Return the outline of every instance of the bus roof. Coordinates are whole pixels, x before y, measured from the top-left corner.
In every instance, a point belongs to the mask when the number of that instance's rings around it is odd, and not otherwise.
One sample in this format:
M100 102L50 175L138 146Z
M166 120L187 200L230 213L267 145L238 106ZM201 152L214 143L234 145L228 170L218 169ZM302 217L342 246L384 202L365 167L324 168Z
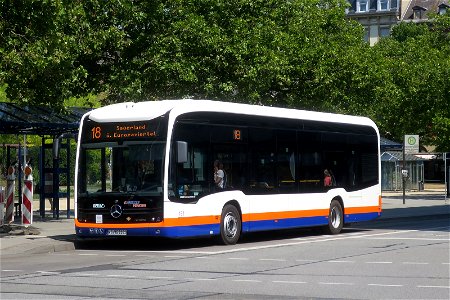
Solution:
M310 111L275 107L256 105L206 100L200 100L187 99L183 100L169 100L138 102L130 102L114 104L93 110L85 114L92 120L98 122L119 122L149 120L165 114L170 111L175 116L191 112L220 112L249 115L270 117L327 122L364 125L377 128L374 122L370 119L365 117L337 114Z

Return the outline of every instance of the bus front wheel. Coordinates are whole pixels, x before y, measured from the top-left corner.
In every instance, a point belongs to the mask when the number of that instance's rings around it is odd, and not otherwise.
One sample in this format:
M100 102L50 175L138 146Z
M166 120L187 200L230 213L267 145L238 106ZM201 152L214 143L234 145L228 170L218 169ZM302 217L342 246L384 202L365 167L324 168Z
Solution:
M222 211L220 230L221 236L221 241L226 245L232 245L236 244L239 239L241 231L241 218L238 209L233 205L229 204L225 205Z
M324 228L326 233L331 234L336 234L340 233L343 227L344 223L344 219L343 210L342 206L338 200L332 200L330 207L328 219L328 225Z

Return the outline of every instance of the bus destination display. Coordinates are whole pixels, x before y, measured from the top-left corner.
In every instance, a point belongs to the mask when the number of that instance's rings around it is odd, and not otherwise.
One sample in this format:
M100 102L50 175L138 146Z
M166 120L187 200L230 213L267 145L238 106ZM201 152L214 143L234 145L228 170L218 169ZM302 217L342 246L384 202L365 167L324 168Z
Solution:
M158 127L150 122L141 122L119 123L104 123L88 122L83 134L85 142L115 141L118 140L131 140L153 138L157 137L157 131L154 129Z

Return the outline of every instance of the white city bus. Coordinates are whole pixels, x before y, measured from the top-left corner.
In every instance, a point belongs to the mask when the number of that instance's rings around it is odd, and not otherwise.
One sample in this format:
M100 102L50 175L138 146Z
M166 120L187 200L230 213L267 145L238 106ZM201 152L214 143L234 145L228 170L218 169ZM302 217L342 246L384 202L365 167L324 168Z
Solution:
M381 213L379 134L376 125L369 118L298 110L204 100L167 100L135 103L121 103L93 110L84 115L81 122L77 151L75 195L75 232L79 237L124 236L158 236L174 238L209 236L218 236L224 244L235 244L242 234L258 231L317 226L323 227L328 233L337 234L345 224L377 218ZM221 174L215 178L214 165L220 166ZM324 170L332 179L324 180ZM216 178L224 184L222 188L216 184Z

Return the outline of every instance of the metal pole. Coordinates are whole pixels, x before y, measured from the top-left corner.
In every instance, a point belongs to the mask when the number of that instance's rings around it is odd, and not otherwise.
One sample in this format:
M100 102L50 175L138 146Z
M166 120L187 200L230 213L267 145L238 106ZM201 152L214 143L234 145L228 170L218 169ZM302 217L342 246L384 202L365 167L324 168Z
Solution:
M18 155L18 200L18 216L21 216L22 214L22 185L23 175L22 168L23 168L21 160L22 152L22 146L19 138Z
M405 185L406 177L404 173L403 175L404 170L406 170L405 155L405 145L403 145L403 150L402 157L403 155L402 166L402 182L403 198L403 204L405 204Z
M44 163L45 155L45 150L44 146L45 142L45 137L42 137L41 141L41 145L39 155L39 172L40 180L39 184L40 190L40 200L39 209L41 218L44 219L45 217L45 167Z
M23 167L24 169L27 165L27 161L26 158L27 152L26 137L26 135L24 135L24 146L23 161Z
M445 190L445 199L447 199L449 194L448 187L448 183L447 172L448 174L447 165L447 153L443 153L444 163L444 174Z

